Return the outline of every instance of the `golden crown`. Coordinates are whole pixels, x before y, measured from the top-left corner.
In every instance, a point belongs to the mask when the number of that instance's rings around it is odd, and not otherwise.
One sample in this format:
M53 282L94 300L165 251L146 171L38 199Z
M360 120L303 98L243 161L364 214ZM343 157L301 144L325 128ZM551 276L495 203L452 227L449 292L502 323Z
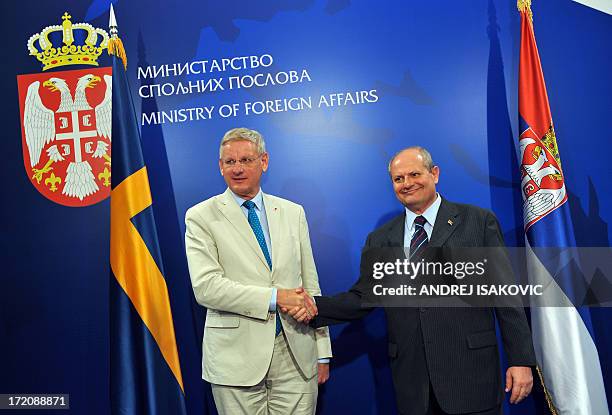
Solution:
M70 16L66 11L62 17L62 25L55 25L46 27L39 33L32 35L26 44L31 55L36 56L38 60L43 63L43 71L55 67L80 64L98 66L97 59L108 45L109 39L108 33L104 30L99 28L95 28L91 25L87 23L80 23L72 24ZM54 47L49 39L49 35L54 32L62 32L63 42L62 46ZM75 45L74 30L82 30L87 33L84 44L80 45ZM33 44L38 40L38 48Z

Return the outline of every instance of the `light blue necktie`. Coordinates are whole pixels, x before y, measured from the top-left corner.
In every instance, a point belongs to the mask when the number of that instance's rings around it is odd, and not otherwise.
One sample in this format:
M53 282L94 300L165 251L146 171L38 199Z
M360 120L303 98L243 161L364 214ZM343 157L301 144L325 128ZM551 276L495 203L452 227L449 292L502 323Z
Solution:
M272 263L268 248L266 243L265 238L262 227L256 212L255 208L256 206L254 202L250 200L243 202L243 206L248 209L248 221L261 248L270 270L272 269ZM282 330L282 326L278 312L277 311L276 320L276 336L278 336Z

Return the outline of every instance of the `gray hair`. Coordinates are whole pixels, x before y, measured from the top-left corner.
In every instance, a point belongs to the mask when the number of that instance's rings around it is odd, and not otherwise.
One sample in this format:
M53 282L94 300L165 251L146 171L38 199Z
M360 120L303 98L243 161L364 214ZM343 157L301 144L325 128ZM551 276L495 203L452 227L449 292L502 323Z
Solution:
M435 165L433 161L432 157L428 150L423 147L419 146L412 146L403 149L394 154L390 160L388 164L388 171L391 175L391 164L399 154L405 151L410 150L416 150L422 158L424 167L430 172Z
M219 157L222 158L222 150L224 145L230 142L235 141L247 141L252 142L256 146L258 154L262 154L266 151L265 146L265 142L263 136L257 131L246 128L235 128L226 132L223 137L220 144L219 151Z

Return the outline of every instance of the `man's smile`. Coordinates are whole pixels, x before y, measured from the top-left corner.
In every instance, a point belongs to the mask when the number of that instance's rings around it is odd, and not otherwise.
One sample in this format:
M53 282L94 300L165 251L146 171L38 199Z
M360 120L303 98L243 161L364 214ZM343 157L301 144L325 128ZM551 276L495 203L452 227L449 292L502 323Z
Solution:
M408 188L402 189L401 193L405 195L412 195L421 189L423 187L413 187L415 188L406 189Z

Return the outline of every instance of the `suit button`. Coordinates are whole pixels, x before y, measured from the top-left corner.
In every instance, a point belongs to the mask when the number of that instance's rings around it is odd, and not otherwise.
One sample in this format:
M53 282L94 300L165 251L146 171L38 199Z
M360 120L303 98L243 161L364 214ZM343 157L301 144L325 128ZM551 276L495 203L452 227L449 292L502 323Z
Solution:
M275 313L270 313L269 316L269 320L274 320L275 318Z

